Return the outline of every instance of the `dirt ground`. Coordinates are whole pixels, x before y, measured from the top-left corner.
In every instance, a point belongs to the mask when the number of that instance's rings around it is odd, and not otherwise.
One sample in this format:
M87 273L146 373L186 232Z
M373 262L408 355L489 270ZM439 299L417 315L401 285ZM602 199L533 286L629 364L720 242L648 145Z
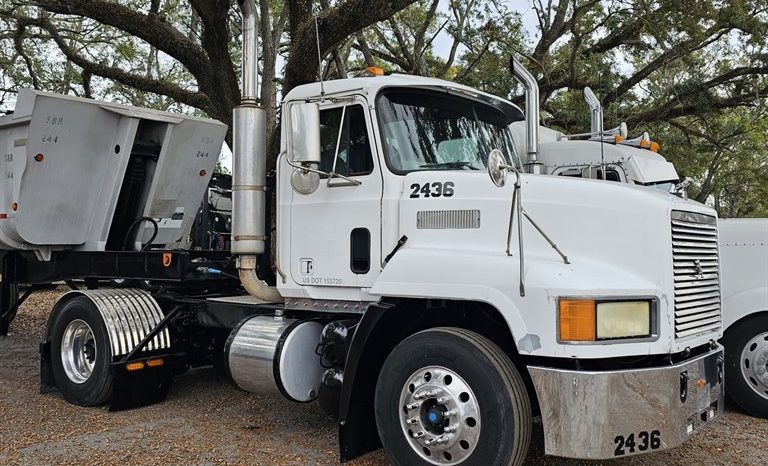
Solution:
M238 391L212 370L205 369L192 371L180 377L172 389L168 400L161 404L129 411L110 413L104 408L81 408L69 405L57 394L39 395L38 390L39 372L38 345L49 309L60 292L53 291L34 294L21 309L9 337L0 337L0 464L38 465L43 464L211 464L297 465L338 463L336 425L315 404L301 405L291 403L278 396L261 396ZM602 463L612 466L665 464L670 465L768 465L768 420L751 418L729 405L728 412L716 424L700 432L684 446L669 451ZM602 464L597 462L585 463L543 456L541 425L537 424L528 461L529 465L553 465ZM387 465L386 457L380 450L348 464L352 466Z

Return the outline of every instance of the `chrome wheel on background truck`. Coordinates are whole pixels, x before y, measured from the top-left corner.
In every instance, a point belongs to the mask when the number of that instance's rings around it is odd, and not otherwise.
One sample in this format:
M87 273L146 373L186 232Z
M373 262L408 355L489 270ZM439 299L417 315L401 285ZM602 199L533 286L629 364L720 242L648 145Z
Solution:
M765 323L768 318L760 314L736 324L727 331L723 340L726 351L725 359L726 363L726 393L737 404L751 415L768 418L768 334Z
M487 338L467 330L443 327L422 331L401 342L387 358L379 375L375 398L376 422L381 440L391 462L396 465L438 464L519 465L525 459L530 442L532 425L530 401L521 376L505 353Z

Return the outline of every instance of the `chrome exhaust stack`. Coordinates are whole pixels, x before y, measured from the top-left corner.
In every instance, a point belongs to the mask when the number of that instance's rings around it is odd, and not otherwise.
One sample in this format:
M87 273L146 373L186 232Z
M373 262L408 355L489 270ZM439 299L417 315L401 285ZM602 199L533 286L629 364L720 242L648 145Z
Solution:
M525 166L526 172L530 173L539 174L543 173L543 164L538 161L538 137L540 116L539 107L539 90L537 82L534 76L513 56L510 58L510 70L512 74L523 86L525 90L526 143L527 159Z
M590 87L585 87L582 92L584 100L590 108L591 118L591 123L590 132L598 137L602 137L603 133L603 111L601 103Z
M243 42L241 103L233 110L233 136L232 237L231 250L237 257L237 265L241 282L248 293L266 302L279 302L283 299L275 287L271 287L258 278L256 271L257 255L265 253L266 243L266 114L258 99L258 59L257 12L254 0L237 0L242 13Z

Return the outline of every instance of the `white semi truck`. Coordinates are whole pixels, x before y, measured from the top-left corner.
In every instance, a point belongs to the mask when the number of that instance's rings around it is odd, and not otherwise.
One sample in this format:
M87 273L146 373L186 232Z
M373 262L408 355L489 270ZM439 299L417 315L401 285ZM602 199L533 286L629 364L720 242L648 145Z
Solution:
M506 100L452 82L407 76L355 78L297 87L284 98L280 152L274 177L266 171L265 118L256 95L255 7L252 0L242 0L244 38L243 100L234 113L232 261L220 254L185 250L186 202L197 204L210 171L207 145L221 143L222 125L195 120L198 130L173 139L190 120L171 115L29 92L20 95L15 114L0 119L0 145L8 156L2 227L3 263L0 321L7 327L20 301L14 286L84 278L88 287L65 294L54 306L41 350L41 390L58 390L70 402L84 407L108 403L114 410L163 400L175 374L191 366L217 364L243 391L275 391L296 402L315 401L339 419L340 459L345 461L382 446L394 465L443 464L521 465L527 455L534 414L541 413L547 455L604 460L679 446L722 413L724 370L718 281L709 278L719 271L716 212L706 206L656 190L543 175L538 146L538 100L535 79L518 63L512 71L527 88L526 114ZM75 178L58 176L56 172L85 156L93 162ZM142 280L143 289L106 289L100 285L113 278ZM524 152L517 150L510 123L527 120ZM63 241L46 233L62 223L71 227ZM83 143L69 147L37 144L49 138ZM32 196L59 185L58 196ZM78 114L92 123L79 125Z
M726 369L729 376L726 380L726 391L731 399L752 415L768 418L768 219L720 219L717 240L721 263L720 275L706 268L706 263L700 262L701 272L714 281L719 279L721 284L719 298L722 303ZM539 159L549 173L566 177L605 180L651 187L680 196L686 196L686 182L680 178L672 164L659 154L659 146L645 133L635 139L627 139L625 125L607 131L603 130L602 109L599 101L588 87L583 94L591 109L592 121L590 132L578 135L569 135L541 126L540 130ZM518 151L522 149L518 138L526 132L524 121L511 124L516 137Z

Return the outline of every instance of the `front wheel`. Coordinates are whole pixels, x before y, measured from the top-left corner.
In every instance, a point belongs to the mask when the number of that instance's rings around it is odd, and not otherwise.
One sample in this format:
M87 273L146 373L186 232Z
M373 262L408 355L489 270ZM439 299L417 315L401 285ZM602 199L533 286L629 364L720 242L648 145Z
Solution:
M379 376L375 396L375 410L378 432L387 455L393 465L521 465L526 457L532 430L530 401L523 380L506 354L487 338L473 332L456 328L436 328L420 332L401 342L386 359Z
M745 411L754 416L768 418L768 318L763 314L743 321L736 324L728 331L723 341L725 347L726 375L725 382L727 395Z

